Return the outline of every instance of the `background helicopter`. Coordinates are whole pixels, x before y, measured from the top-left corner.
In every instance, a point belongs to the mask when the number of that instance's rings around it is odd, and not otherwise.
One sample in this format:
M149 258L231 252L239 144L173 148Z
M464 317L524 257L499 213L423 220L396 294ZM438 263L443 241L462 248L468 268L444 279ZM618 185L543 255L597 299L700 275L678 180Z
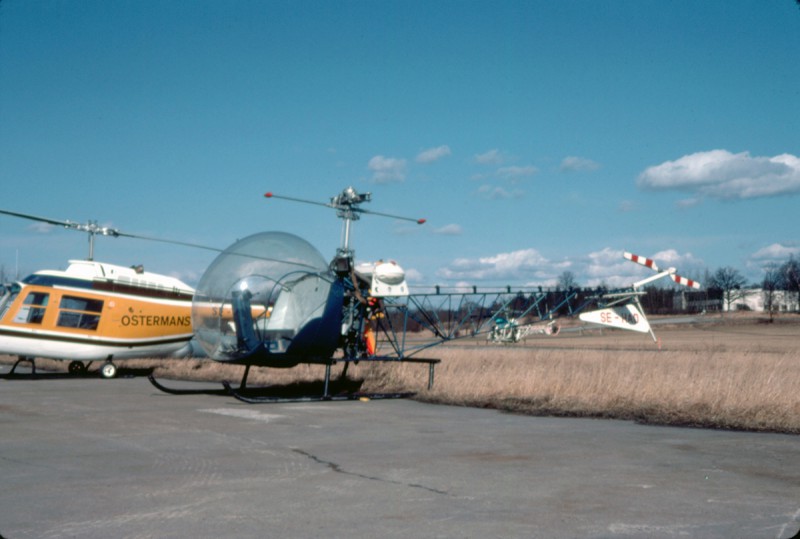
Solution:
M59 226L87 233L89 238L89 257L84 260L71 260L66 270L40 270L11 285L0 299L0 353L19 356L9 374L13 374L20 361L29 361L35 374L35 357L70 361L69 372L77 374L86 372L88 365L83 362L104 361L99 372L106 378L115 377L117 369L114 361L137 357L184 357L191 353L191 305L194 289L178 279L146 271L141 266L125 267L94 260L94 240L97 235L140 239L219 251L206 246L125 233L113 228L99 226L93 220L85 224L58 220L0 209L3 214Z
M624 258L649 268L658 273L632 284L630 289L616 292L606 293L599 298L601 308L593 311L580 314L579 318L584 321L595 324L650 334L654 342L658 341L639 299L645 292L641 290L645 285L668 276L677 284L697 289L702 288L699 282L678 275L675 268L671 267L663 271L659 270L654 260L627 252L623 252Z

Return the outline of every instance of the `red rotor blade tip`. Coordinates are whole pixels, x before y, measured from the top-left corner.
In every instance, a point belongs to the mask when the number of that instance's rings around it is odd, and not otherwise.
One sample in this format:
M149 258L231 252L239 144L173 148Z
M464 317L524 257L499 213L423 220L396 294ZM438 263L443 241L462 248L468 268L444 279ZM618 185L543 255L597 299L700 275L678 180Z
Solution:
M264 197L269 198L270 198L274 195L273 194L272 192L268 192L264 194Z
M418 225L419 223L420 225L425 223L426 221L426 219L418 219L417 221Z

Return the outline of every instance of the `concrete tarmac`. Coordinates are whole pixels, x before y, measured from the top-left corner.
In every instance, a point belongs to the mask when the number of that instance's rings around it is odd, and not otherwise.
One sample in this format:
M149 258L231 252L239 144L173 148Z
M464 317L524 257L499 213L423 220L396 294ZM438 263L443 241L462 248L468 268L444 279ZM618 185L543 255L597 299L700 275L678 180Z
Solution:
M485 410L423 404L406 399L288 404L248 405L229 397L201 395L177 396L160 393L144 378L0 380L0 536L7 538L305 538L309 537L544 538L790 538L800 530L800 439L796 436L645 426L622 421L525 417Z

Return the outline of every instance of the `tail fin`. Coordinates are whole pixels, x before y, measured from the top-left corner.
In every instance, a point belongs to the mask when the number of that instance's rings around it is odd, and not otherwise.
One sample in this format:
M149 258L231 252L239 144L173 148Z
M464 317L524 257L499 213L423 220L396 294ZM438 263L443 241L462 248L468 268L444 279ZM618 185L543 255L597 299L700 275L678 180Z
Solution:
M639 309L637 305L632 303L610 307L580 314L579 317L582 321L623 329L644 333L651 332L650 325L643 311Z

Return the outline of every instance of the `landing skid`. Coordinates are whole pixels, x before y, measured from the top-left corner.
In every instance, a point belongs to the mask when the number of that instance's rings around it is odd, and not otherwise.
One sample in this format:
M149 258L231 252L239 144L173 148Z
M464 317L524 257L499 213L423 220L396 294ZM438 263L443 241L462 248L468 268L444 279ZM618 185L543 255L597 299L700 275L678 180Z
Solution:
M152 374L148 375L148 379L154 387L163 392L174 395L212 395L231 396L242 402L250 404L338 401L367 399L372 400L386 399L409 398L417 394L413 392L379 393L368 393L359 391L360 383L356 386L345 378L348 363L345 366L338 380L331 382L331 365L326 365L325 376L323 387L319 388L319 382L308 384L301 384L301 387L290 387L272 386L253 388L247 388L247 379L250 367L246 366L244 374L238 389L233 388L229 381L222 381L223 389L181 389L168 387L158 382ZM314 385L322 392L314 394L297 394Z
M209 388L197 389L188 389L168 387L156 380L151 373L147 378L153 386L165 393L173 395L202 395L231 396L242 402L250 404L289 403L358 400L363 399L374 400L385 399L408 398L414 396L415 392L387 393L343 392L332 395L328 394L304 395L288 395L284 396L274 395L263 395L264 392L275 391L275 387L245 388L241 387L235 388L227 381L222 381L223 389L213 389Z
M227 391L229 395L243 402L250 404L289 403L314 402L358 400L370 400L389 399L408 398L412 397L416 394L412 392L396 393L365 393L361 392L349 393L341 393L334 395L323 395L289 396L285 397L264 395L260 396L252 395L254 396L246 395L231 387L227 381L222 381L223 385Z
M67 373L61 372L37 372L35 357L25 356L19 356L17 360L8 372L0 376L0 378L7 379L22 379L29 380L63 378L86 377L94 377L95 373L89 373L88 368L94 362L90 361L86 364L79 361L74 361L70 362ZM30 372L17 373L16 370L21 363L28 363L30 366Z
M30 363L31 369L31 375L36 375L36 368L35 361L33 357L29 357L19 356L18 360L14 364L8 374L9 376L14 374L17 367L20 363L25 362Z
M171 388L164 385L157 381L153 375L149 374L147 377L153 386L162 392L173 395L217 395L226 396L230 393L225 389L185 389Z

